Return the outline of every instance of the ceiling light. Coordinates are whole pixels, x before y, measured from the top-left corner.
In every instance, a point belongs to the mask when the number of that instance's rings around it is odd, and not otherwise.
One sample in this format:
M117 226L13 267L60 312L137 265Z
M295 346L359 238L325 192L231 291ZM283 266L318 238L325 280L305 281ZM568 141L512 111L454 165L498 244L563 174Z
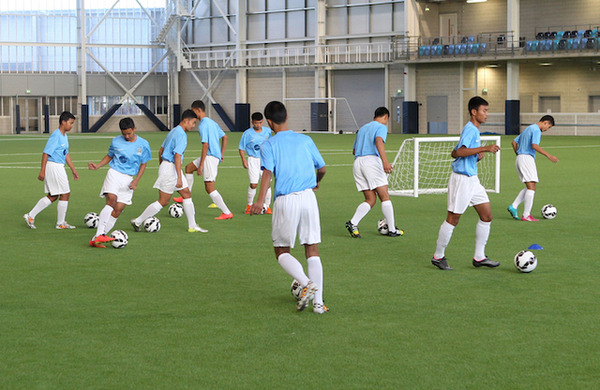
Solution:
M487 0L467 0L466 3L478 3L487 2Z
M487 65L488 68L498 68L499 66L499 64L495 63Z
M553 64L550 62L542 62L538 64L541 66L550 66Z

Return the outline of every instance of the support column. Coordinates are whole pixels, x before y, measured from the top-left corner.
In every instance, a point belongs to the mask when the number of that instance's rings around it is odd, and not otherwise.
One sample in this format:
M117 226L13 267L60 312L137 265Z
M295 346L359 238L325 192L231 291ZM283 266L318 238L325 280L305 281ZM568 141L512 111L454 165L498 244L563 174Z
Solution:
M237 24L237 32L236 51L237 49L236 63L239 68L236 73L236 103L247 103L248 96L247 85L247 69L244 68L246 59L245 53L247 37L247 15L246 0L237 0L238 17L236 18Z
M323 46L325 43L324 37L326 34L326 5L325 0L317 0L316 8L315 41L316 50L315 57L316 64L323 64L325 61L323 50ZM322 98L331 97L328 93L328 83L327 72L323 66L317 66L314 71L315 89L315 98ZM335 131L335 118L329 121L329 131ZM328 100L328 112L333 112L332 102Z
M403 108L403 121L402 125L403 133L418 134L419 130L418 103L416 93L416 64L405 64L404 69L404 82L405 86Z
M79 112L77 113L80 118L80 121L76 121L81 132L89 132L89 115L87 101L86 55L87 49L86 21L85 4L85 0L77 0L77 26L79 39L78 56L78 69L77 73L78 77L78 104Z
M520 111L519 88L519 61L509 60L507 63L507 96L505 104L505 134L518 135L520 132ZM520 0L507 0L507 31L512 32L513 39L507 43L514 48L518 48L519 44L520 28Z

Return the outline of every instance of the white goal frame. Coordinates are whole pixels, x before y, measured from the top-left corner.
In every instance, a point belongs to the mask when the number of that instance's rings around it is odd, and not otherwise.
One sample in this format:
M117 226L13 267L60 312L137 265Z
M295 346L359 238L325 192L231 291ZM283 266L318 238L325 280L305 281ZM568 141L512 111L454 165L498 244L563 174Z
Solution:
M390 184L389 191L389 195L402 196L410 196L417 197L421 194L436 194L447 193L448 189L447 186L436 188L429 188L423 189L419 188L419 157L420 145L423 143L446 142L451 141L458 142L460 139L459 135L449 137L418 137L406 139L398 151L393 163L394 169L402 169L396 166L406 142L414 142L413 159L413 166L412 189L408 189L394 190ZM500 193L500 170L501 152L499 151L492 156L486 156L486 158L495 158L494 177L494 181L493 188L487 187L486 192ZM501 148L501 136L480 136L481 141L490 141L495 142Z
M320 102L327 102L328 104L329 112L331 112L331 120L327 122L329 123L327 131L331 133L338 134L337 123L337 113L338 101L343 102L347 108L355 125L356 129L353 131L357 131L359 127L352 110L346 98L342 97L310 98L292 98L288 97L283 99L284 104L290 101Z

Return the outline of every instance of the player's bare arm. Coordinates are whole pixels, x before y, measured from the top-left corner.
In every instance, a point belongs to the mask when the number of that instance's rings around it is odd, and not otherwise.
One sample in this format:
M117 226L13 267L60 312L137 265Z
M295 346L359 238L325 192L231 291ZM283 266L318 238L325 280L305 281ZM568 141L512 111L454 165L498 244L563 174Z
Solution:
M141 163L136 176L129 185L129 187L131 190L135 190L137 187L142 176L145 171L147 163L143 163L142 165Z
M316 185L313 190L316 191L319 189L320 182L325 175L326 173L326 167L322 167L318 169L316 173Z
M41 168L40 172L38 176L38 180L43 181L44 181L45 177L45 171L49 155L45 153L42 154Z
M206 158L208 150L208 143L202 143L202 150L200 163L197 169L197 175L201 175L202 174L204 162Z
M164 149L161 145L161 148L160 148L158 153L159 165L161 164L163 160L162 157L163 151L164 153Z
M104 166L109 163L112 159L113 158L107 155L97 164L90 162L88 164L88 169L92 170L96 170Z
M245 156L245 151L241 149L239 149L239 153L241 158L243 167L246 169L248 169L248 163Z
M225 134L222 138L221 143L222 143L221 150L221 161L224 161L225 152L228 140L228 136L226 135Z
M262 214L267 191L270 186L272 176L272 172L270 170L264 169L259 193L255 203L253 203L250 209L250 214Z
M500 150L499 146L495 144L491 144L486 146L474 148L467 148L463 146L458 149L452 151L451 155L453 158L462 157L466 157L477 154L486 152L495 153Z
M381 137L376 137L375 142L376 147L380 155L385 173L391 173L393 169L392 165L388 161L383 140Z
M177 176L177 181L176 185L177 189L182 187L182 179L181 164L182 162L181 155L175 152L174 157L174 162L176 170Z
M67 154L65 157L65 161L66 163L70 168L72 172L75 181L79 179L79 176L77 171L75 168L70 156L70 154Z
M513 140L512 143L512 147L515 153L515 155L518 155L518 144L517 142Z
M552 155L547 152L537 144L532 144L532 148L537 152L543 155L548 158L548 159L554 163L558 162L559 161L558 158Z

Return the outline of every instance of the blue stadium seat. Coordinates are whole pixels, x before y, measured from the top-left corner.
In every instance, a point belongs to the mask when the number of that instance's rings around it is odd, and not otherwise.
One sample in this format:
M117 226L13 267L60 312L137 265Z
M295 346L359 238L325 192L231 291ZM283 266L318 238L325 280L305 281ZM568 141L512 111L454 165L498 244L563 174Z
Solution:
M420 46L419 49L419 56L423 56L424 55L425 47L426 46Z
M475 41L475 37L473 36L469 36L468 39L468 43L473 43Z
M479 45L478 43L474 43L473 42L472 47L471 53L473 54L477 54L479 51Z
M537 51L540 43L540 41L539 41L535 40L537 41L532 41L531 50L533 51Z
M432 55L436 55L438 56L442 54L442 49L443 49L442 45L437 45L433 47L432 48Z
M532 51L532 42L534 41L527 41L525 46L525 50L528 51Z
M459 54L466 54L467 48L467 44L463 44L465 43L461 44L460 45Z
M579 30L578 33L578 38L583 38L584 36L585 31L583 30Z
M579 38L575 38L573 39L572 40L572 47L570 47L574 50L576 50L580 49L581 41Z
M448 53L449 55L453 55L455 51L455 45L451 44L452 45L448 45Z
M424 51L423 55L425 56L429 56L430 54L430 48L431 50L430 46L424 46Z
M487 44L485 43L481 43L479 47L479 53L481 54L485 54L487 46Z

